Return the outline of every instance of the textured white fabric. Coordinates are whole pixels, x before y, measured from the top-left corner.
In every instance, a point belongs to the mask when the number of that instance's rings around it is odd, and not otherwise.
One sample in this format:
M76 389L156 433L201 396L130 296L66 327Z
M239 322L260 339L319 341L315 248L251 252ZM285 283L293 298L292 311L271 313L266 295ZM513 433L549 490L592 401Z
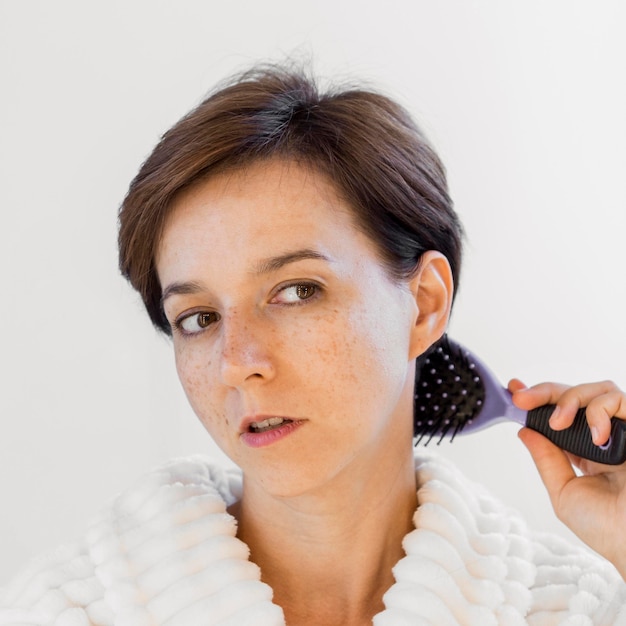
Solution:
M80 545L64 547L31 563L0 594L0 625L25 626L285 626L282 610L272 602L272 590L261 581L259 568L248 560L249 548L236 538L236 524L225 508L241 496L241 478L238 472L221 468L202 456L173 461L152 472L114 500L93 525ZM416 459L419 505L414 517L415 529L404 538L405 555L392 570L396 581L384 596L385 609L373 619L374 626L462 625L473 626L505 625L626 626L626 585L610 564L555 537L530 534L522 520L468 480L453 465L428 455Z

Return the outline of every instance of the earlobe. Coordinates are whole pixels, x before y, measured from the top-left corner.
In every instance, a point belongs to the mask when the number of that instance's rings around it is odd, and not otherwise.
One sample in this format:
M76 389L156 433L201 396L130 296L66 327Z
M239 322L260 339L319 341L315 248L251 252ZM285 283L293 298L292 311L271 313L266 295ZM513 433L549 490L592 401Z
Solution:
M448 324L454 287L451 269L447 258L442 254L436 251L427 251L422 257L418 269L409 282L409 286L416 302L416 316L411 332L410 351L409 358L413 359L424 352L444 334Z

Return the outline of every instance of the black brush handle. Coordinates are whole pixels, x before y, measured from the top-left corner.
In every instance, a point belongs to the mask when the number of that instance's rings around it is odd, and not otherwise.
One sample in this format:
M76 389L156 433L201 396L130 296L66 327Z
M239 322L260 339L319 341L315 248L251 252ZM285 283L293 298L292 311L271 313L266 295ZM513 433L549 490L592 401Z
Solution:
M556 405L545 405L527 412L526 426L542 434L562 449L584 458L600 463L614 465L623 464L626 460L626 422L616 418L611 419L611 433L609 442L604 446L597 446L593 443L584 408L579 409L571 426L564 430L556 431L550 427L548 421Z

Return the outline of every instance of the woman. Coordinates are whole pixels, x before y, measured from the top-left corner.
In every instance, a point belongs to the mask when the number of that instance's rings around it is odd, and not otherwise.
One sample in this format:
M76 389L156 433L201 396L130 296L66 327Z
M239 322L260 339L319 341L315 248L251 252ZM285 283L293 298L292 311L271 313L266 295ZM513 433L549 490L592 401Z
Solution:
M134 179L120 212L120 260L122 272L140 293L154 325L172 337L179 376L193 409L214 439L242 471L226 471L201 458L172 461L121 495L93 526L84 541L32 566L5 591L0 624L251 624L257 625L552 624L626 624L626 586L613 567L626 576L626 550L620 531L626 516L625 468L580 463L585 476L576 478L570 458L533 431L522 431L559 516L604 559L529 532L523 522L463 478L453 467L412 449L415 362L445 331L459 274L461 229L448 196L443 166L404 110L385 97L359 89L319 95L313 83L300 73L268 68L252 71L219 90L167 132ZM626 419L626 395L609 382L566 388L548 383L527 389L518 381L509 383L516 404L527 409L552 401L558 404L550 425L566 428L578 407L585 404L595 443L606 442L611 415Z

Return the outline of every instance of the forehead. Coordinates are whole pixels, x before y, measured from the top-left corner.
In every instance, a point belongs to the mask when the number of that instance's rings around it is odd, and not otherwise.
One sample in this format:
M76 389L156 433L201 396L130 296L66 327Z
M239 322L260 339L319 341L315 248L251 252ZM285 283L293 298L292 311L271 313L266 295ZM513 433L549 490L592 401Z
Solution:
M193 257L210 252L221 264L232 263L237 259L266 256L278 252L305 247L339 247L347 245L348 239L358 246L373 247L356 226L353 210L338 192L334 184L323 174L292 161L274 160L254 164L248 167L218 174L198 183L184 192L176 199L165 225L156 256L157 269L161 279L164 267L174 259L190 262Z
M315 169L291 160L277 158L268 160L254 161L247 166L231 168L213 175L194 184L188 189L184 191L174 200L166 226L179 218L181 214L201 204L216 211L228 209L232 211L243 210L252 202L255 210L270 216L279 209L280 205L291 207L290 214L296 217L303 203L307 203L310 211L331 207L336 211L352 212L348 202L344 201L335 184L323 173Z

